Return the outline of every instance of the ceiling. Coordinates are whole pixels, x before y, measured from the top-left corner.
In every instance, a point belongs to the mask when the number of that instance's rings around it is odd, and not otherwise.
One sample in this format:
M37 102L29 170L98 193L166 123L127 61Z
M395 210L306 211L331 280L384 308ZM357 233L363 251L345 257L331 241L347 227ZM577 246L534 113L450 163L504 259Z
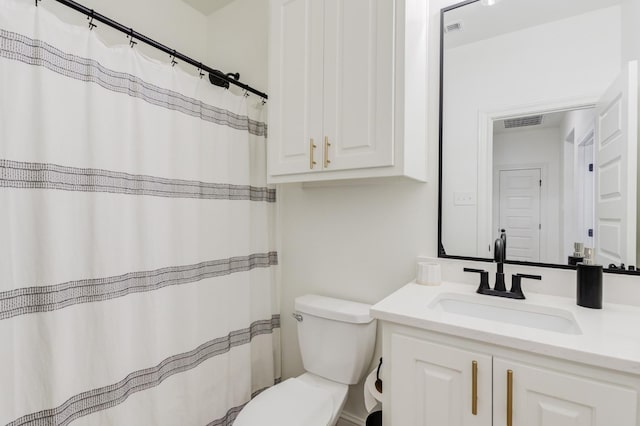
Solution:
M486 39L526 28L551 22L609 7L620 5L624 0L502 0L492 6L483 6L479 1L445 12L445 26L461 20L462 30L445 34L445 48L452 48L469 43Z
M183 0L183 1L202 13L208 15L222 8L232 2L234 0Z

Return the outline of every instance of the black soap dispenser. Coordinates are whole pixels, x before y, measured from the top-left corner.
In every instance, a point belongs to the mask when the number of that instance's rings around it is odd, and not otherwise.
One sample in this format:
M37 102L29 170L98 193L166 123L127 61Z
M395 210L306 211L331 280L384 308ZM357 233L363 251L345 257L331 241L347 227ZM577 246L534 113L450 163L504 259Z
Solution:
M597 309L602 309L603 291L603 267L600 265L595 265L593 259L593 248L584 248L584 261L577 264L577 305L588 308Z

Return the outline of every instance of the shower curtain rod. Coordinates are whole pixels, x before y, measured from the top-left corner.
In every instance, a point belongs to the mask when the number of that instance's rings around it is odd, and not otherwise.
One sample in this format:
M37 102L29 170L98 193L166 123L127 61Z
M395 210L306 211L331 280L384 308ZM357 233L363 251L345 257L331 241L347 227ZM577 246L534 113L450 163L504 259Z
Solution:
M232 78L220 71L209 67L146 36L133 30L110 18L100 14L89 8L72 0L54 0L85 15L90 19L103 23L114 29L126 34L130 39L132 46L136 41L140 41L170 55L170 57L183 61L201 70L209 73L211 82L215 84L214 79L226 81L228 83L233 84L266 100L268 95L255 89ZM36 7L40 0L35 1Z

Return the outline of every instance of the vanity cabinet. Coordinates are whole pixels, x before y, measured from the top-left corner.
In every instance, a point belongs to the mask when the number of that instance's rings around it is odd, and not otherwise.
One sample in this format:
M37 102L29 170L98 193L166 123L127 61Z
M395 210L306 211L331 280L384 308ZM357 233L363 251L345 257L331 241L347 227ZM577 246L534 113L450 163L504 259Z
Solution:
M268 176L270 183L311 181L386 176L406 176L419 180L426 179L426 136L427 6L425 1L411 0L271 0L270 4Z
M393 412L392 425L407 425L491 426L492 417L491 408L491 369L492 361L491 356L484 354L430 342L425 340L400 334L394 334L391 338L391 356L382 358L390 361L393 378L390 389L390 395Z
M494 424L507 426L509 394L512 394L512 424L527 426L575 425L608 425L633 426L637 424L636 408L638 395L637 390L620 385L588 377L583 377L565 372L495 357L493 361L493 390Z
M411 426L425 425L472 426L480 425L521 426L558 426L573 425L606 426L640 426L637 409L640 385L638 377L562 360L427 331L383 322L383 357L387 366L383 373L384 387L390 391L383 394L383 406L384 424Z

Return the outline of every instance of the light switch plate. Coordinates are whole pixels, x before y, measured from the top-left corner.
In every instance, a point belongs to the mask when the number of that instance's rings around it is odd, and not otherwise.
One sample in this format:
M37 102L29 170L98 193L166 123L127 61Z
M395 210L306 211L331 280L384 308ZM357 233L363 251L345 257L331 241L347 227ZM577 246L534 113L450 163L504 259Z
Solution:
M472 205L476 205L476 194L472 192L454 192L454 205L459 206Z

